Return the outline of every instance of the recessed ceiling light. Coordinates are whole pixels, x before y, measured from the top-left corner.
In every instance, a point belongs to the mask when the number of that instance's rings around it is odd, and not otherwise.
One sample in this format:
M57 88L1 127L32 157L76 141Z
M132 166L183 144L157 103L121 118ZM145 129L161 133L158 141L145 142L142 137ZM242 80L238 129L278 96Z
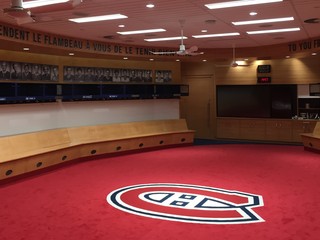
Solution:
M181 59L176 59L177 62L181 61L179 60Z
M200 31L203 33L206 33L208 31L204 29Z
M24 47L23 50L25 51L29 51L31 49L27 47Z
M257 24L266 23L281 22L288 21L292 21L295 19L292 17L282 17L284 18L280 18L264 19L256 20L244 21L232 22L233 25L244 25Z
M272 33L286 32L299 31L300 31L300 29L298 26L297 28L293 28L277 29L266 30L256 31L248 31L247 34L257 34Z
M315 56L318 54L315 52L314 52L310 55Z
M76 54L73 53L69 53L70 56L74 56Z
M89 17L79 18L69 19L69 21L72 21L78 23L94 22L99 21L113 20L120 19L128 18L127 16L120 14L110 14L112 15L107 15L97 16Z
M124 60L127 60L129 58L127 57L123 57Z
M120 28L124 28L126 26L122 24L121 24L117 26Z
M148 60L153 61L155 60L152 58Z
M254 16L258 14L257 12L250 12L249 14L250 16Z
M208 60L204 59L201 61L205 62Z
M210 9L217 9L235 7L246 6L253 5L271 3L277 2L281 2L284 0L246 0L244 1L232 1L216 3L209 4L205 4L206 7Z
M185 39L189 39L187 37L183 36L184 37L178 36L180 37L174 37L158 38L149 39L145 39L143 40L149 42L164 41L179 40L183 39L181 38Z
M71 0L33 0L35 1L23 2L22 4L23 8L32 8L44 6L56 4L69 2Z
M123 35L141 34L148 33L160 32L164 32L167 30L163 29L148 29L144 30L138 30L132 31L118 32L116 33Z
M145 6L148 8L154 8L156 6L154 4L150 3Z
M236 32L232 32L234 33L226 33L214 34L198 35L192 35L193 38L204 38L219 37L234 36L240 35L240 33Z

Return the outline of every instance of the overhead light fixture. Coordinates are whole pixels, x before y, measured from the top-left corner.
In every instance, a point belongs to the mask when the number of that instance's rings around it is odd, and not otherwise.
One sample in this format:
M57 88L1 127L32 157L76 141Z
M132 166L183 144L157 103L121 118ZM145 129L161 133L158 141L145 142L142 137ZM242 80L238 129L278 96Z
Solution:
M120 14L111 14L109 15L105 15L89 17L78 18L70 19L68 20L70 21L78 23L94 22L99 21L113 20L120 19L128 18L127 16Z
M273 33L285 32L300 31L300 29L298 26L297 28L293 28L277 29L266 30L256 31L247 31L247 34L258 34Z
M198 35L192 35L193 38L204 38L219 37L233 36L237 36L241 34L237 32L232 32L234 33L226 33L214 34Z
M295 19L292 17L283 17L285 18L280 18L264 19L256 20L244 21L232 22L233 25L246 25L255 24L268 23L281 22L288 21L292 21Z
M205 4L206 7L210 9L217 9L234 7L238 7L252 5L262 4L278 2L282 2L284 0L244 0L240 1L240 0L238 1L232 1L216 3L209 4Z
M164 32L167 30L163 29L147 29L145 30L138 30L132 31L118 32L116 33L123 35L129 35L138 34L151 33L160 32Z
M150 3L145 6L148 8L154 8L156 6L154 4Z
M257 12L250 12L249 14L250 16L254 16L258 14Z
M161 38L145 39L143 40L149 42L164 41L179 40L183 39L187 39L189 38L182 36L184 37L178 36L180 37L173 37Z
M69 2L71 0L35 0L33 1L23 2L22 4L23 8L32 8L44 6L56 4Z

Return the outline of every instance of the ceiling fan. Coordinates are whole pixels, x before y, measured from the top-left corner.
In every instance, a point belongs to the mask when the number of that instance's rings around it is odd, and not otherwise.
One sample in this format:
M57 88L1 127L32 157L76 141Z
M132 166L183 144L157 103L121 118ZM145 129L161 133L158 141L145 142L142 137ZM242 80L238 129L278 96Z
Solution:
M235 45L234 43L232 47L233 55L231 64L225 65L215 65L218 67L234 67L232 68L239 67L244 67L249 66L249 64L245 64L241 63L240 65L240 63L236 61L235 50Z
M184 41L183 41L185 37L184 38L183 29L183 22L184 21L180 20L181 28L181 42L178 51L172 51L156 52L150 51L150 53L157 55L163 55L176 54L182 56L186 55L191 56L199 55L201 54L205 54L202 52L196 52L198 51L198 47L197 46L193 46L187 49L185 45L184 46Z
M23 2L23 0L11 0L11 7L3 9L4 14L15 19L18 25L24 24L31 23L35 22L35 18L34 13L42 13L58 11L63 11L68 10L73 8L82 2L82 0L39 0L29 1Z

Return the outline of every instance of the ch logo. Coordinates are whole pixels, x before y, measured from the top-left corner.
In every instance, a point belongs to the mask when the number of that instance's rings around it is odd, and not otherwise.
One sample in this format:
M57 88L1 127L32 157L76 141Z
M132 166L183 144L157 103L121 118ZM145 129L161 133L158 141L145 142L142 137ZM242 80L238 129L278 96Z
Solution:
M125 187L111 192L107 197L108 203L114 207L123 211L142 216L167 220L196 223L213 224L233 224L248 223L265 222L257 213L253 211L253 208L263 206L263 200L261 196L242 192L208 187L182 184L156 183L158 184L145 184Z

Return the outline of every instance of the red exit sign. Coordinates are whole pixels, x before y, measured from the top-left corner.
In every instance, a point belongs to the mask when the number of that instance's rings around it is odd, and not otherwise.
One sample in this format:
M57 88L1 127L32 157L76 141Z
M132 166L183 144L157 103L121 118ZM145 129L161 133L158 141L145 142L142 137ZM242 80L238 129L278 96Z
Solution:
M258 77L257 82L260 83L271 83L271 77Z

